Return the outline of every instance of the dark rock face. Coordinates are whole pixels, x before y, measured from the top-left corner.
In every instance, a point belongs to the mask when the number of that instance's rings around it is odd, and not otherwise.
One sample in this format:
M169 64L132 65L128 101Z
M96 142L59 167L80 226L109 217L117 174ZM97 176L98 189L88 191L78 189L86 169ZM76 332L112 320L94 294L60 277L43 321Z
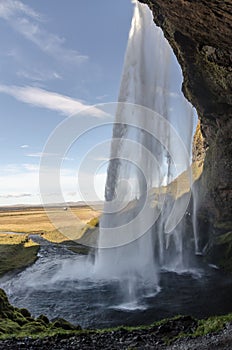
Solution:
M231 44L232 40L232 0L139 0L140 2L148 4L153 12L155 23L160 26L173 49L182 68L184 78L183 87L183 92L196 108L201 122L201 129L204 140L204 149L202 153L202 159L206 150L203 174L201 182L201 191L204 196L202 207L208 214L210 219L214 226L227 222L225 231L231 229L232 193L231 185L232 155L232 60Z

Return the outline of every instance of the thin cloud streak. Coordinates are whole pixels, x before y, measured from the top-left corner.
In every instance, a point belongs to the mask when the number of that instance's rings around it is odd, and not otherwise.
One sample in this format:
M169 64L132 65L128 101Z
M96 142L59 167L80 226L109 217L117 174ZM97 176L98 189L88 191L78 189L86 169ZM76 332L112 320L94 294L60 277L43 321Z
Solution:
M41 71L33 70L35 71L29 71L21 70L16 73L18 77L30 80L37 81L41 82L51 80L61 80L62 78L62 77L59 73L55 72Z
M35 44L40 50L46 53L56 59L71 63L79 64L87 60L88 56L84 55L80 55L76 50L68 49L64 47L65 39L61 38L57 35L48 32L43 28L41 27L40 22L43 21L43 16L35 11L33 9L19 1L15 0L5 0L0 2L0 17L8 22L12 28L22 35L28 40Z
M17 0L5 0L0 2L0 17L1 17L7 20L12 17L18 14L23 14L37 20L42 20L42 16L33 10L33 9L28 6Z
M0 93L4 93L13 97L19 101L38 107L56 111L63 115L68 116L80 112L82 112L86 109L91 107L81 101L68 97L68 96L45 90L40 88L28 86L25 87L4 85L2 84L0 87ZM105 117L106 113L95 107L92 107L91 110L91 115L98 117Z
M61 158L59 154L52 153L48 153L38 152L36 153L30 153L25 155L28 157L40 158L43 157L56 157ZM68 157L62 157L63 160L73 161L75 159Z

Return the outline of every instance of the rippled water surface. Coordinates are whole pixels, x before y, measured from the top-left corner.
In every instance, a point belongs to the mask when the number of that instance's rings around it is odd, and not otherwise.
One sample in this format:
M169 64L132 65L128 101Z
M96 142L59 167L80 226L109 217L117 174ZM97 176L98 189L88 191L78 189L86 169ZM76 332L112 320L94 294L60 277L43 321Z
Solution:
M74 254L66 248L48 244L40 249L39 258L36 263L16 275L6 276L0 280L0 286L5 289L9 296L10 301L16 306L28 308L34 316L45 314L51 319L61 316L75 324L79 324L83 327L106 327L118 325L132 325L147 324L160 319L178 314L189 314L199 317L205 317L211 315L232 312L232 276L225 274L221 271L209 266L205 266L191 272L179 274L163 271L160 276L160 291L132 302L122 300L122 291L116 281L107 282L99 280L95 280L91 271L92 263L83 256Z

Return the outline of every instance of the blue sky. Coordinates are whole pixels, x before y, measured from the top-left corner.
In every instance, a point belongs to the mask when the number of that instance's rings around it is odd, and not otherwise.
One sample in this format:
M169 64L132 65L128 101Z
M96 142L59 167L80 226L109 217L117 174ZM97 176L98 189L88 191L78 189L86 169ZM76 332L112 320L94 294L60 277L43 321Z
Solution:
M63 0L40 1L36 0L0 0L0 107L1 130L0 135L1 162L0 167L0 205L4 205L20 203L39 203L38 171L41 152L47 139L56 126L74 113L94 104L117 101L124 56L133 10L133 6L129 0L69 0L68 3ZM76 189L76 172L79 162L85 151L86 145L102 139L111 133L110 128L106 128L98 134L90 134L84 137L80 148L80 143L73 147L64 161L62 181L66 200L76 201L80 199ZM97 181L97 186L103 194L104 170L100 171Z

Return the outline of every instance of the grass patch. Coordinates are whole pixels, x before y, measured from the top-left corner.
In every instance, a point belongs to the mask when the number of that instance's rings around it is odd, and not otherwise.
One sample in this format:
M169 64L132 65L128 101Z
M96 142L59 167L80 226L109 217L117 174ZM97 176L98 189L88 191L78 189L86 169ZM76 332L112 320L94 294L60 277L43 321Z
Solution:
M37 254L39 249L39 245L35 243L30 239L29 240L28 235L24 234L0 234L0 275L15 269L20 269L25 267L33 263L37 258Z
M208 319L198 321L198 327L194 333L193 336L200 336L212 333L217 332L223 329L227 323L231 323L232 321L232 313L226 315L209 317Z
M0 210L0 276L12 270L23 268L35 262L39 248L38 244L29 239L29 234L34 233L40 234L45 239L53 243L68 245L66 247L76 253L83 254L87 254L90 249L74 243L81 238L86 231L93 228L98 225L98 217L101 213L87 206L81 206L79 207L70 207L71 212L79 218L79 227L72 227L69 221L69 217L66 217L65 212L62 208L49 208L49 212L57 219L56 223L58 223L62 229L63 234L53 226L48 217L46 211L42 208L12 208Z
M86 232L90 230L94 230L97 227L99 227L99 217L95 217L93 218L89 221L87 223L82 229L82 238Z
M66 241L67 241L67 237L63 235L63 234L58 231L60 230L51 230L53 231L46 232L41 235L42 237L50 242L55 243L62 243Z
M46 210L42 208L34 208L12 209L8 209L0 210L0 231L22 232L27 233L31 233L52 232L57 229L48 218ZM100 211L97 211L87 206L75 207L70 207L70 209L74 215L78 217L81 222L85 224L91 219L95 217L100 215ZM56 223L58 223L59 227L66 227L70 226L69 216L65 214L64 210L61 208L54 208L56 207L47 209L52 216L56 218Z

